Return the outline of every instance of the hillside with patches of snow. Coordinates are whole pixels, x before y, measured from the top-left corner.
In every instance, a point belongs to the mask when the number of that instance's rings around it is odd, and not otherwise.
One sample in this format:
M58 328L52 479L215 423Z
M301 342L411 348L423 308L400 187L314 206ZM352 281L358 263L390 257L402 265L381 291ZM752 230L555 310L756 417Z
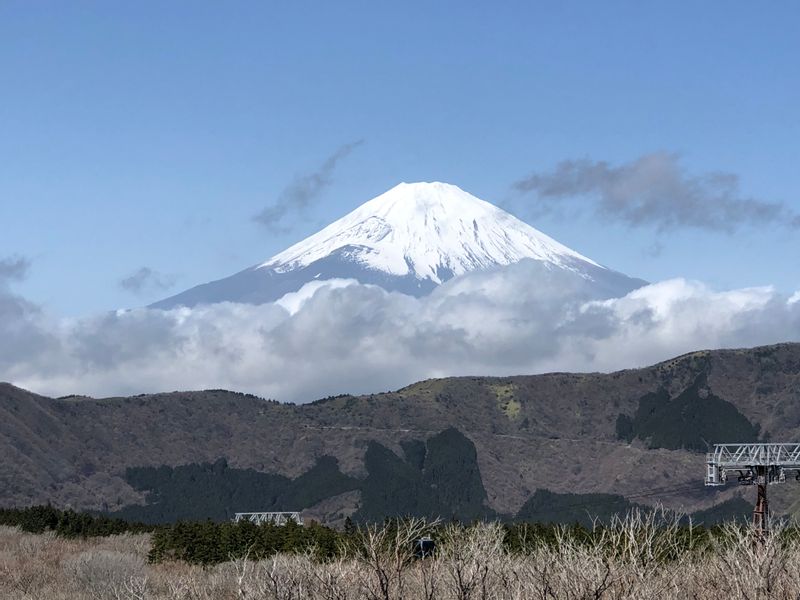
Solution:
M402 183L362 205L345 216L266 261L227 278L201 285L151 305L156 308L168 308L226 301L252 303L273 302L313 281L349 279L416 296L425 295L444 282L469 272L506 266L526 259L538 261L548 268L567 271L595 285L600 297L623 294L645 283L609 269L567 247L501 209L450 184L434 183Z

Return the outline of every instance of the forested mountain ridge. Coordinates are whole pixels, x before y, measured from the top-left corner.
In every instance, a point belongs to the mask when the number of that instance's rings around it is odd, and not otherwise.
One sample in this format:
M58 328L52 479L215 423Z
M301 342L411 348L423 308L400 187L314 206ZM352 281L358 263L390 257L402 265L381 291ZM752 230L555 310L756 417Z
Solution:
M785 441L800 440L800 343L750 349L694 352L650 367L607 374L553 374L499 378L461 377L423 381L394 392L361 396L342 396L300 405L283 404L228 391L177 392L100 400L82 397L48 398L0 383L0 504L7 506L51 502L56 506L114 511L145 502L146 491L131 484L128 469L213 463L225 458L228 466L295 480L310 471L325 456L336 460L343 477L364 482L370 475L368 461L377 444L410 465L421 444L454 427L473 444L487 511L515 515L539 489L560 493L612 493L689 509L704 509L742 491L732 485L720 494L702 487L704 444L751 439ZM355 514L364 507L365 488L361 483L336 487L309 512L321 516ZM775 506L794 510L789 484L777 493ZM421 478L408 485L436 485L436 477Z

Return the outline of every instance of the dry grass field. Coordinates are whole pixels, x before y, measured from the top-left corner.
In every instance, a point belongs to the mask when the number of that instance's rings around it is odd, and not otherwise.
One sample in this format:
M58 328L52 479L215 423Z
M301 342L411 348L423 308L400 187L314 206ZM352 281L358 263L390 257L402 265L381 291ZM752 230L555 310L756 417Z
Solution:
M0 598L11 600L161 600L207 600L262 599L267 600L432 599L646 599L678 598L707 599L795 599L800 597L800 546L785 535L774 535L757 547L750 532L732 528L710 542L686 551L686 539L676 526L656 522L654 517L635 515L608 528L591 542L576 539L565 529L554 544L532 543L523 553L511 554L504 550L502 527L490 524L467 528L445 527L435 558L414 560L409 541L419 535L425 525L417 520L392 531L378 527L363 531L362 550L322 564L309 555L277 555L262 561L239 559L206 569L174 562L152 565L147 563L148 535L124 535L72 541L48 534L36 535L6 527L0 528Z

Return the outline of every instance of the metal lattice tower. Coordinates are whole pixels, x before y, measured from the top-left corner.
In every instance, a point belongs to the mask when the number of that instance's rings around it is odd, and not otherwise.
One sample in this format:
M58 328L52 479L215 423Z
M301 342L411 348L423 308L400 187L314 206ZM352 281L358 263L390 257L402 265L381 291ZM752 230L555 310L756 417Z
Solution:
M705 482L706 486L718 486L727 484L729 471L737 473L737 481L743 485L757 485L757 498L753 513L753 524L759 538L763 538L768 526L769 512L767 494L767 485L786 482L787 474L794 472L796 480L800 481L800 443L754 443L750 444L716 444L712 453L707 454L707 469Z

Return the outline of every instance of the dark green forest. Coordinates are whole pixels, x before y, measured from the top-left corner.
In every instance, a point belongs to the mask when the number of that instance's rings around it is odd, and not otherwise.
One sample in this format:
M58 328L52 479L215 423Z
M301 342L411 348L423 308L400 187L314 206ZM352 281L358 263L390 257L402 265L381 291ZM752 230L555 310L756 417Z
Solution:
M42 533L50 530L60 537L71 538L102 537L127 533L144 533L154 531L156 526L100 515L95 515L84 512L77 512L70 510L61 510L47 505L22 508L0 508L0 525L16 527L31 533Z
M283 476L258 472L250 469L231 469L224 458L214 463L193 464L176 467L159 467L129 468L126 473L126 479L134 488L148 492L146 505L132 505L114 513L115 518L152 523L170 523L180 520L207 519L222 521L231 519L235 512L262 512L307 509L325 498L358 488L360 482L341 473L336 458L323 455L310 470L293 480Z
M649 393L639 399L638 407L633 418L621 413L617 418L616 431L618 439L630 442L634 439L644 440L652 448L683 449L706 453L710 443L721 440L732 440L743 443L757 441L760 427L753 424L731 403L707 391L706 374L700 374L694 383L674 399L670 399L669 393L664 389Z
M353 519L358 522L381 521L386 518L405 516L469 520L496 518L496 514L486 506L487 494L480 476L475 445L457 429L450 428L426 440L414 440L403 444L405 458L401 458L377 442L370 442L366 451L365 465L368 475L362 480L343 475L335 458L328 456L320 457L311 469L295 479L244 469L231 468L223 458L212 464L131 468L126 471L126 479L131 486L147 493L147 504L127 506L111 515L118 518L151 523L170 523L179 520L230 520L236 512L290 511L306 509L327 498L352 490L361 491L361 504Z
M480 520L527 521L549 523L580 523L588 527L596 518L602 523L637 506L620 495L596 493L558 493L543 489L535 490L516 515L500 515L487 506L487 493L481 478L474 443L455 428L450 428L426 440L404 441L402 458L376 441L369 442L365 455L366 478L358 479L343 474L335 457L321 456L311 469L295 479L244 469L231 468L224 459L211 463L127 469L126 479L134 488L147 492L147 504L129 506L108 516L128 521L155 524L208 520L219 522L231 520L235 512L297 511L306 509L329 497L355 490L360 491L360 504L351 519L356 523L381 522L385 519L411 516L465 522ZM707 523L745 515L751 510L746 502L738 498L697 514ZM673 427L668 420L664 427Z

